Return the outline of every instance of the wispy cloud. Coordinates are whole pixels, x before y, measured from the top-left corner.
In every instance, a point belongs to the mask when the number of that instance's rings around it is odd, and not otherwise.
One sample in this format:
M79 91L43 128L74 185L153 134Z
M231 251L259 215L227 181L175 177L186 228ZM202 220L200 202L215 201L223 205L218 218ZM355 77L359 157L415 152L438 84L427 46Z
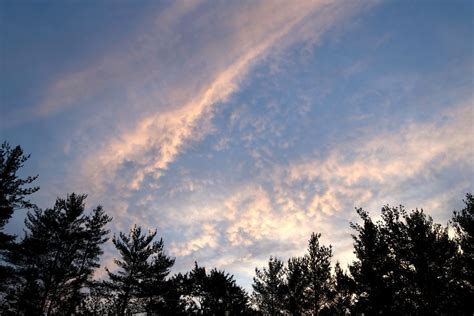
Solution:
M196 207L190 218L180 222L178 217L173 221L185 231L203 226L202 234L174 243L173 252L186 262L187 258L201 258L208 264L225 264L250 278L256 265L270 255L288 256L301 255L304 251L308 237L314 231L323 233L323 242L334 245L335 259L347 265L353 258L349 222L357 219L353 207L362 207L375 213L383 205L390 202L393 206L402 201L408 207L425 207L428 212L442 221L449 215L448 202L460 197L460 192L472 189L468 176L462 176L463 170L473 170L474 143L472 137L473 101L469 100L461 105L433 116L432 120L408 124L397 129L377 129L360 136L357 142L339 144L322 157L310 155L283 165L276 165L265 172L261 178L238 187L215 206L211 206L207 210ZM457 173L460 181L454 190L445 191L446 182L438 175L444 172ZM417 186L424 186L431 191L428 195L419 190L413 193ZM234 254L222 262L221 256L223 252ZM200 245L211 242L213 251L209 253L208 248ZM441 188L438 198L432 198L431 193L437 192ZM244 263L239 258L246 258Z
M139 190L147 176L153 182L155 187L160 185L157 181L189 143L201 139L211 131L210 123L217 105L224 102L238 90L242 81L257 62L297 41L313 40L328 28L342 22L344 18L356 12L359 7L331 1L305 1L291 2L277 1L275 2L250 2L239 8L223 9L203 15L210 20L196 20L197 27L215 32L211 18L218 17L219 28L228 31L224 36L219 34L214 38L195 43L197 56L186 62L199 71L181 75L189 76L178 84L170 87L164 98L156 95L164 89L143 89L135 86L129 87L129 96L135 107L151 109L146 117L139 118L133 125L128 124L118 135L107 135L105 143L87 158L81 173L99 190L103 190L108 185L114 185L126 190ZM144 66L168 69L153 55L161 52L149 36L145 36L140 58L149 60L151 64ZM121 65L118 69L133 70L130 59L121 60L98 68L107 70L115 69L117 63ZM82 86L89 83L87 72L79 74L77 79L73 77L64 80L85 90ZM58 89L57 97L62 98L62 92L74 100L75 93L68 94L69 89ZM157 25L157 33L161 28L168 29L161 20ZM172 42L182 34L167 34ZM197 64L213 60L212 67ZM161 78L155 77L148 78L153 82L162 82ZM193 69L181 68L176 65L180 72ZM169 17L169 23L176 23L175 18ZM92 78L100 78L94 70ZM166 74L162 74L163 82L167 82ZM191 14L185 10L178 10L181 17L184 11ZM152 106L155 101L163 106ZM182 104L174 102L184 100ZM222 14L226 19L219 18ZM154 54L148 55L147 50ZM160 43L166 40L160 38ZM182 92L184 96L177 96Z

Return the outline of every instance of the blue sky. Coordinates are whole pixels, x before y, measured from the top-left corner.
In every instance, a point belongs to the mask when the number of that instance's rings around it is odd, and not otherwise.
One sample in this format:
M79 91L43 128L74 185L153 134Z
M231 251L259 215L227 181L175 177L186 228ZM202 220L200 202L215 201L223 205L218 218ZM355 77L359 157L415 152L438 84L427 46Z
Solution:
M352 260L349 222L357 220L354 207L362 207L376 214L384 204L423 208L438 221L446 224L454 208L460 208L465 193L474 191L473 100L474 2L468 1L103 1L1 1L0 134L12 144L19 144L32 155L24 169L24 174L39 174L40 191L32 198L40 207L52 206L55 198L71 192L88 193L88 206L101 204L114 219L111 225L112 232L125 231L136 223L159 231L170 254L177 257L175 271L191 270L194 260L205 266L216 266L236 275L238 282L249 288L255 267L264 265L271 254L285 259L303 253L311 232L322 232L324 242L333 244L335 259L345 264ZM23 214L18 211L7 229L21 233ZM112 269L114 252L109 243L102 263Z

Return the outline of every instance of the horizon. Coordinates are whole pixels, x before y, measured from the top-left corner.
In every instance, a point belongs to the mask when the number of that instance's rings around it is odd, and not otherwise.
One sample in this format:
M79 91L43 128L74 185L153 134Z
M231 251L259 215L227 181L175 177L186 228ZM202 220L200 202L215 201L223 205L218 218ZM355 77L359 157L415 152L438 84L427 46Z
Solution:
M208 268L216 267L234 275L237 282L249 290L255 268L264 266L272 254L285 259L304 254L311 232L321 233L323 243L333 245L334 263L339 260L344 266L353 259L350 222L357 221L356 206L376 215L383 205L404 205L407 210L422 208L438 222L447 223L454 209L460 209L466 192L474 192L474 113L473 100L474 4L470 1L440 1L420 2L382 1L349 2L339 1L266 1L222 2L188 1L143 1L137 2L90 1L78 2L40 1L0 1L2 38L0 126L1 138L31 154L20 174L40 176L35 183L42 188L30 198L41 208L52 207L56 198L73 192L87 194L87 210L100 204L113 219L109 227L113 233L126 232L135 224L157 230L169 255L177 258L172 272L190 271L195 261ZM8 232L21 234L25 212L18 211L7 226ZM114 268L112 260L117 254L110 240L105 246L102 267Z

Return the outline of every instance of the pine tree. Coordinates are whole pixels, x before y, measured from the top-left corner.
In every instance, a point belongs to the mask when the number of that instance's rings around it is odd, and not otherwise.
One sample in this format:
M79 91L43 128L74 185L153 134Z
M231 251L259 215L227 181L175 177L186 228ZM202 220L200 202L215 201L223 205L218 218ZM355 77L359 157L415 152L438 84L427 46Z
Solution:
M351 310L352 304L353 285L353 281L343 270L340 266L338 261L335 266L334 273L334 290L335 294L332 303L332 308L337 315L346 315Z
M308 287L307 291L308 307L308 311L313 315L318 315L320 311L325 307L328 307L330 302L329 298L331 289L331 266L332 250L331 246L328 247L321 245L319 241L321 234L312 233L308 247L308 252L305 256L305 260L307 268Z
M437 224L421 210L417 210L407 213L402 206L393 208L386 206L382 208L382 220L376 223L372 221L366 212L361 209L357 210L363 221L363 225L351 224L358 233L354 238L355 242L354 247L357 260L349 267L355 282L356 303L354 311L369 314L400 314L431 315L462 314L460 307L463 293L457 273L456 263L458 256L456 245L454 241L450 239L447 228Z
M206 281L207 275L205 267L200 267L195 261L195 266L187 275L188 289L187 293L189 310L201 313L204 305L206 292Z
M109 240L108 235L110 231L104 229L105 225L113 219L104 213L102 206L97 206L87 218L85 222L85 226L83 245L78 250L79 254L74 263L78 270L75 278L69 282L69 290L68 297L65 299L64 306L68 306L68 314L72 314L80 304L84 295L80 292L83 286L92 282L92 276L95 270L100 266L99 262L100 256L104 253L100 246Z
M287 283L287 288L286 309L290 314L295 316L302 315L307 307L306 292L307 292L308 284L307 269L306 262L304 258L297 257L293 257L288 260L287 271L286 275Z
M39 190L39 187L26 187L37 179L38 176L29 176L24 179L20 178L17 173L24 165L31 155L24 155L22 148L19 145L12 149L6 141L0 146L0 262L6 261L6 257L13 249L15 245L15 236L8 234L3 231L6 224L13 214L15 210L22 209L30 209L36 206L26 198L30 195ZM8 287L8 283L12 281L13 272L12 268L6 265L0 264L0 292L6 291Z
M274 257L270 257L268 265L268 268L263 268L263 270L255 269L256 275L254 278L252 287L254 291L253 296L253 300L258 309L265 314L273 316L281 313L285 308L284 304L286 293L286 286L284 278L285 273L285 269L282 261Z
M191 295L191 288L192 284L189 278L189 274L178 273L174 275L169 279L167 280L168 286L168 290L165 294L165 302L166 304L162 312L163 315L186 315L193 310L198 313L196 306L192 305L193 301Z
M204 286L205 290L204 295L203 310L204 314L215 315L241 315L247 313L248 309L248 298L246 292L241 287L237 285L232 275L216 269L214 267L206 277Z
M170 284L167 279L166 279L170 272L170 268L174 265L175 259L166 255L164 249L164 243L161 238L158 242L154 243L155 251L153 255L144 280L142 284L142 290L143 294L141 295L145 302L146 311L150 313L161 313L167 309L166 298L169 294L168 292L173 290L169 288Z
M409 278L411 264L410 259L410 241L405 223L403 221L407 214L403 206L395 207L390 207L386 205L381 210L382 221L378 222L377 225L380 233L379 240L380 244L384 244L387 253L383 258L384 275L383 275L385 286L392 295L390 303L384 307L390 311L405 314L411 314L414 308L409 288L412 284Z
M355 311L364 313L370 315L376 315L382 313L397 313L389 308L392 306L392 299L395 295L391 285L385 281L390 272L387 269L386 258L388 257L389 249L380 230L379 226L374 223L367 212L361 209L356 209L363 222L362 224L357 224L351 223L351 227L357 231L358 235L353 235L354 243L354 251L356 259L349 268L356 285L356 300Z
M116 295L117 301L116 314L120 315L124 315L134 308L140 311L144 311L148 308L152 308L160 299L155 291L159 291L168 272L175 260L163 254L163 241L152 242L156 235L156 231L143 234L140 226L135 226L130 230L128 236L121 232L118 238L114 236L113 241L115 246L119 251L121 256L121 260L115 259L114 262L120 269L117 273L113 273L106 268L110 281L107 282L108 286ZM158 288L151 290L152 285L157 285Z
M461 250L460 261L460 270L464 285L471 293L471 298L474 294L474 199L473 195L468 193L465 200L464 199L465 206L462 210L454 212L452 221L456 230L458 243Z
M424 214L423 210L416 210L405 216L409 253L406 259L409 263L409 269L407 278L410 284L410 300L413 301L417 314L424 315L430 315L457 314L455 303L457 299L454 295L456 290L450 285L453 284L452 266L457 254L457 250L455 242L449 238L447 227L443 227L438 224L434 224L432 219Z
M84 287L98 265L99 257L101 253L100 247L106 240L107 231L103 228L110 220L100 206L93 210L91 215L84 214L85 208L84 201L87 195L77 195L73 193L65 199L58 198L53 208L44 210L37 209L27 214L25 224L28 229L16 252L9 257L11 263L17 267L18 282L16 288L10 296L14 306L18 312L38 314L55 314L74 310L79 303L79 291Z

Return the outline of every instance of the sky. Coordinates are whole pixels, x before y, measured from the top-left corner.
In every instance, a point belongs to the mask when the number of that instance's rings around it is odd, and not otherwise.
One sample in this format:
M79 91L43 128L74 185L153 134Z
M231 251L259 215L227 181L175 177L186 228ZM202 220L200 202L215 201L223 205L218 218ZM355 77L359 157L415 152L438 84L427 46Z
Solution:
M240 285L250 289L255 267L263 267L271 254L283 259L304 254L311 232L322 233L322 242L333 246L334 259L345 265L353 260L350 223L358 220L354 207L362 207L376 217L382 205L404 205L407 209L422 208L439 223L446 224L465 196L474 186L474 89L474 1L333 1L329 0L301 1L217 1L0 0L0 136L12 145L20 145L31 156L20 174L40 174L37 183L41 188L31 199L42 208L52 207L56 198L74 192L87 194L87 209L100 204L112 218L111 234L126 231L135 224L154 230L164 239L166 251L177 260L173 272L188 272L196 261L201 265L223 269L234 275ZM21 235L25 212L17 211L6 229ZM104 248L103 265L113 270L116 253L110 241ZM104 276L103 266L97 275Z

